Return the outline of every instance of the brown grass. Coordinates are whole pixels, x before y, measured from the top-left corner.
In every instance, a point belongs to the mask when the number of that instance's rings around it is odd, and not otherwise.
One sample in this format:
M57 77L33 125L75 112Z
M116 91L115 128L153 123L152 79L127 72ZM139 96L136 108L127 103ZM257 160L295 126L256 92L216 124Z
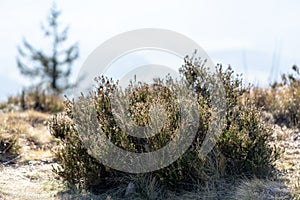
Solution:
M49 117L49 114L41 113L33 110L29 110L24 112L11 112L0 115L0 135L3 140L7 140L12 139L16 140L15 147L18 151L14 153L21 155L19 161L25 162L26 161L40 159L45 159L53 157L50 151L55 144L55 139L51 135L48 130L47 125L47 121Z

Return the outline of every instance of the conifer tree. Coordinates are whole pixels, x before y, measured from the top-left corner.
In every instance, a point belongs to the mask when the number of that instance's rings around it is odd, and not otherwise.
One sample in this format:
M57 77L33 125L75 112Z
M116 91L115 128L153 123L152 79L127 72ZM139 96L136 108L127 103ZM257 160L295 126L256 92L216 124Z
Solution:
M58 10L55 4L53 4L50 10L50 14L47 18L46 25L42 24L41 28L44 33L46 38L50 41L51 45L49 49L38 49L32 45L24 38L23 41L22 46L18 46L18 50L17 63L18 67L23 75L28 77L32 79L37 79L40 81L39 84L49 89L57 94L61 93L65 90L73 87L76 85L70 83L69 79L74 61L78 58L79 54L78 44L76 43L66 48L63 47L68 37L68 33L69 27L61 28L58 20L62 12Z

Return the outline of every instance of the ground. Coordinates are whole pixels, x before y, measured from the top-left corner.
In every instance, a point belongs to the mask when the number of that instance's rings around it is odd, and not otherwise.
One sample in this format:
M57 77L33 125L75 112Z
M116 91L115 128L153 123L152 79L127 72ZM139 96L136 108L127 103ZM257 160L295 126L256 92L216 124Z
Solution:
M18 141L20 156L8 156L4 153L0 151L0 199L23 199L27 200L40 199L52 200L59 199L113 199L109 193L101 196L96 196L89 194L77 194L67 189L64 183L60 180L58 176L52 172L52 168L57 165L55 157L53 152L57 142L51 135L47 127L47 121L51 115L29 110L24 112L18 111L0 113L0 134L3 137L16 137ZM276 181L255 179L251 180L238 180L235 185L230 186L224 182L223 187L216 187L207 191L204 189L195 193L177 194L170 194L169 199L222 199L227 198L244 199L248 196L261 199L300 199L300 135L298 129L290 129L274 125L274 133L270 144L284 148L285 150L280 159L275 163L278 170L278 178Z

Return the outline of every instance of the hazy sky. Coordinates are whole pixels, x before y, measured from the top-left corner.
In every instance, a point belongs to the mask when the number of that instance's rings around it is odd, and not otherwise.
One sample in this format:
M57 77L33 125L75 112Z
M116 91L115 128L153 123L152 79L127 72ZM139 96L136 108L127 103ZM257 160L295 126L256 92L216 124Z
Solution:
M63 12L61 18L64 25L70 24L69 41L79 41L80 53L80 59L75 63L73 77L76 77L79 70L87 56L99 45L111 37L126 31L143 28L160 28L172 30L183 34L197 42L205 50L215 63L231 64L235 71L244 73L244 78L253 83L266 84L270 79L274 79L280 73L290 70L293 64L300 64L300 38L300 1L294 0L268 0L264 1L254 0L249 1L231 0L224 1L210 0L205 1L197 0L178 1L174 0L148 0L98 1L94 0L78 1L65 0L56 2ZM22 89L22 85L29 85L29 80L21 76L16 65L15 59L17 54L16 46L21 43L23 37L38 48L41 44L45 45L40 26L48 14L52 0L0 0L0 24L1 28L0 37L0 100L4 99L9 95L17 93Z

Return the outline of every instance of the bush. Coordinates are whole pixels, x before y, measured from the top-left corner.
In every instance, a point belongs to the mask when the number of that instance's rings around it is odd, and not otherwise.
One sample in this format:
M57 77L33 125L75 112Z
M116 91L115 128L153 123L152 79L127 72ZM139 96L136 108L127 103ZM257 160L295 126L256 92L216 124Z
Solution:
M93 190L93 187L98 187L101 185L106 185L107 178L113 174L104 166L100 163L94 158L89 155L86 149L80 140L76 131L75 125L69 117L62 113L54 116L50 122L51 132L55 137L60 139L62 145L58 147L56 154L57 158L61 165L57 168L54 169L54 172L61 176L67 183L71 188L75 187L82 189L86 189ZM68 102L66 106L67 111L71 111Z
M226 124L214 150L222 156L217 157L216 163L222 162L225 167L225 174L245 174L258 176L269 175L273 170L272 163L279 157L279 152L268 144L268 139L272 134L271 130L260 118L261 110L256 108L249 96L251 88L250 86L246 87L243 86L242 80L239 75L234 76L234 72L230 67L223 72L221 64L216 67L226 94L226 103L227 107L226 116ZM198 93L208 93L207 88L202 86L207 78L203 73L195 68L191 59L191 61L185 63L185 77L189 77L188 81L198 89Z
M185 63L180 70L188 87L196 92L198 101L199 126L194 141L188 150L178 159L167 167L151 172L142 174L146 177L151 177L160 182L156 184L169 188L189 188L194 184L203 182L213 178L231 175L265 176L271 174L273 161L277 159L278 151L267 144L271 132L259 118L259 112L249 98L250 87L244 88L239 76L235 77L233 71L229 68L223 72L222 66L218 64L216 73L212 74L199 62L193 57L185 57ZM156 150L175 138L174 133L178 128L181 119L175 93L184 83L174 81L168 76L165 81L155 80L153 85L140 83L136 84L131 83L123 93L118 88L118 84L104 77L98 77L96 91L91 92L89 98L91 98L96 112L97 121L108 138L116 145L128 151L137 152L147 152ZM61 147L56 151L61 166L53 170L71 185L76 185L83 189L95 191L129 182L128 177L134 177L138 175L118 171L105 166L89 154L87 148L82 142L74 123L75 118L85 122L92 119L74 113L74 109L87 109L87 107L76 108L74 102L67 99L65 103L65 114L55 116L50 122L51 133L61 140ZM165 108L166 120L164 126L156 136L144 139L128 136L118 125L117 120L125 120L112 115L112 103L111 99L116 93L121 101L125 95L130 96L129 116L139 125L144 125L156 120L151 118L150 103L159 104ZM219 114L225 116L225 120L222 126L222 131L219 139L210 153L203 159L199 154L200 148L209 129L210 123L214 118L212 106L210 84L215 81L214 77L218 77L224 88L225 99L214 99L220 103L226 103L226 110L221 110ZM97 139L97 135L90 133L92 140ZM85 127L86 131L93 128ZM89 97L82 96L81 100Z

